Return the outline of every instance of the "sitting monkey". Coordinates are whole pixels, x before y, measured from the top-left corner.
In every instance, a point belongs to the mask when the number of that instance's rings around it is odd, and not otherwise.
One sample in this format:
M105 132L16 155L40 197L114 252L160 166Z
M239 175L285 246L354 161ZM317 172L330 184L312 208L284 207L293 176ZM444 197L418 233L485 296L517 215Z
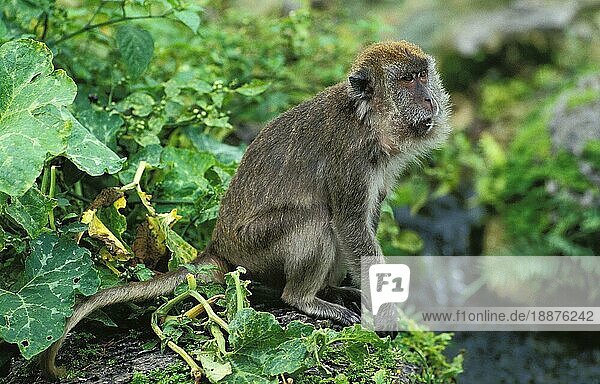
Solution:
M375 236L382 201L393 186L397 175L412 161L443 144L449 133L449 98L443 88L433 59L414 44L401 41L373 44L360 53L354 62L347 80L326 89L311 99L285 112L267 124L247 149L223 199L212 239L194 263L216 265L213 280L222 282L223 274L236 265L245 267L251 278L281 289L283 301L309 315L328 318L346 325L360 321L360 317L348 308L319 298L316 294L323 290L357 294L358 290L338 287L348 272L356 286L360 280L361 258L373 263L383 263L382 252ZM81 303L66 324L65 335L82 319L96 309L115 303L148 299L168 294L186 278L187 270L183 268L146 281L102 290ZM47 377L57 377L61 373L55 366L56 355L64 336L42 354L41 367Z

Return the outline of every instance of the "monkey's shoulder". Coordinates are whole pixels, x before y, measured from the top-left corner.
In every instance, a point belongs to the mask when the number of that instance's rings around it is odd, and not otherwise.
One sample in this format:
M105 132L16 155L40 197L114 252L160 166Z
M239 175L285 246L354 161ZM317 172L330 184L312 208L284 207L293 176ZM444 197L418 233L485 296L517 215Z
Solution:
M347 92L346 83L339 83L325 89L313 97L289 109L273 119L266 125L262 132L270 134L280 132L285 133L297 130L297 133L314 131L321 132L328 126L339 126L340 123L348 124L355 120L353 104Z

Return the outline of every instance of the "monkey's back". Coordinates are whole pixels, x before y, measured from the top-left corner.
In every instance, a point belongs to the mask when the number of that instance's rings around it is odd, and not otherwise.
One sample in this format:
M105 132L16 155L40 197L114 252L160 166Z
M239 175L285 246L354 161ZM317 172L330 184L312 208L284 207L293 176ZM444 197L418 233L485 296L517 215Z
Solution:
M348 120L345 125L349 131L353 129L350 101L347 97L344 84L340 83L325 90L311 99L281 114L264 127L247 149L223 199L209 250L233 265L242 265L253 275L276 275L280 279L284 275L275 269L283 268L285 255L277 249L289 232L312 221L321 222L328 214L326 180L333 157L339 156L340 150L338 137L346 133L333 131L327 122L339 118ZM348 113L339 117L339 111L347 109ZM332 111L331 105L337 106Z

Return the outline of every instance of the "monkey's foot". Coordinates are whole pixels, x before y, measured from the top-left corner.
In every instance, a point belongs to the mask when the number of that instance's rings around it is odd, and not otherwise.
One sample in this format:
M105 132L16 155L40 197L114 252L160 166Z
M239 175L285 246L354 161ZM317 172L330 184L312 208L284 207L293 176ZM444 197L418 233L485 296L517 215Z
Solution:
M332 303L316 297L307 300L306 298L300 299L293 297L289 297L284 294L282 298L285 302L297 308L303 312L309 315L332 320L346 326L358 323L361 321L360 315L349 309L341 305Z
M337 304L341 305L352 310L360 315L360 310L362 298L362 294L361 290L353 287L349 287L345 286L341 287L333 286L328 286L322 290L318 294L318 296L327 301Z

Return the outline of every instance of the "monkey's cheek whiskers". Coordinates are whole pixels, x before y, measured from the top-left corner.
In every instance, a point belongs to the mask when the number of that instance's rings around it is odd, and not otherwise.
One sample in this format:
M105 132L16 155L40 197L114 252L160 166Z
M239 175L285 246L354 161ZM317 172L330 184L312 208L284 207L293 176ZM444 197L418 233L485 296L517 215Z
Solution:
M433 111L433 117L437 117L440 113L440 107L439 103L436 98L437 97L432 97L433 105L432 103Z
M426 127L426 131L424 133L426 134L430 132L433 128L434 127L434 123L433 119L428 119L428 120L425 125Z

